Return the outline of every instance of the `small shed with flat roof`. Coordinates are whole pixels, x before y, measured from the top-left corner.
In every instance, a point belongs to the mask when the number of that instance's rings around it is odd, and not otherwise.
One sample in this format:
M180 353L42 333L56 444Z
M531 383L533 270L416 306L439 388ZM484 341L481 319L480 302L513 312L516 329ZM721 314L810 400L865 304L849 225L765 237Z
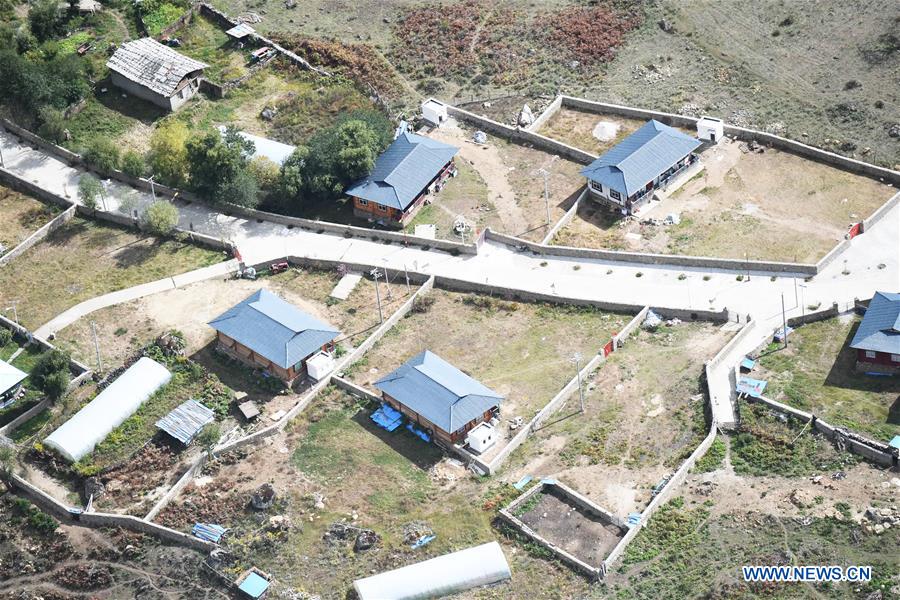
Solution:
M187 447L204 427L215 420L215 412L193 399L189 399L155 422L157 427Z

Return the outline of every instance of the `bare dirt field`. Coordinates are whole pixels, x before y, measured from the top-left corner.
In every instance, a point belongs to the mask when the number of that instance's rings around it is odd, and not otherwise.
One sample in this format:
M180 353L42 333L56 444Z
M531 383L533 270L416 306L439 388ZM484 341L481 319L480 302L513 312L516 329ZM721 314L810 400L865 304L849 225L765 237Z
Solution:
M555 244L661 253L815 263L842 239L850 224L868 217L897 191L891 186L777 150L749 151L746 144L726 138L719 144L704 151L699 157L705 169L660 202L652 202L637 218L624 220L589 200L579 207L578 215L556 236ZM680 217L679 225L641 224L643 220L653 218L660 220L672 212Z
M646 121L610 115L601 115L574 110L562 107L536 132L539 134L559 140L577 148L599 155L607 151L643 125Z
M503 301L487 297L434 290L429 296L435 300L425 313L414 313L397 324L351 371L352 380L368 387L421 351L428 349L502 395L501 415L505 421L519 415L527 421L554 396L574 375L572 356L576 351L582 354L582 363L594 356L610 338L630 320L630 316L579 308Z
M5 246L7 252L17 245L52 219L55 214L60 211L56 208L45 204L35 199L17 192L9 188L0 186L0 245Z
M623 535L620 529L580 510L571 500L553 493L541 492L533 506L526 506L529 510L517 515L521 521L546 540L568 552L593 567L599 567Z
M704 402L701 381L703 366L732 335L731 331L713 325L681 323L670 327L664 325L655 333L641 331L627 339L624 348L613 353L594 375L585 380L585 413L580 415L577 395L571 399L510 457L503 476L514 482L524 475L557 477L619 517L625 518L629 512L641 509L650 499L651 488L674 470L694 449L708 431L704 415Z
M539 170L544 169L549 172L548 182L550 217L551 223L555 223L571 205L583 186L583 181L579 174L581 165L541 151L510 143L495 136L489 136L486 145L475 144L472 139L475 129L452 120L442 127L433 131L429 136L460 148L460 156L468 162L487 185L489 202L497 212L499 231L535 240L541 240L547 233L547 204L544 199L544 180Z

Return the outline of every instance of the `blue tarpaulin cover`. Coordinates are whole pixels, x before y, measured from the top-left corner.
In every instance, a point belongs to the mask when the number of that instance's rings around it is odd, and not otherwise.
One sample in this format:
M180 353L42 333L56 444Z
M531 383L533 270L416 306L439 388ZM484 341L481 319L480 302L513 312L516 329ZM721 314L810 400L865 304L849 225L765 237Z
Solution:
M900 449L900 435L893 437L889 444L891 447L895 448Z
M742 370L751 371L755 367L756 361L746 356L741 362L740 366Z
M533 480L533 476L527 475L520 479L517 483L512 485L518 490L522 490L527 484Z
M425 535L416 540L410 547L413 549L416 549L425 546L436 538L436 535Z
M197 538L215 543L219 542L221 538L228 529L220 525L197 523L192 528L192 534Z
M411 423L407 423L406 428L408 430L415 435L421 439L426 442L430 442L430 437L428 434L416 427Z
M395 430L402 424L403 418L403 414L386 404L382 404L380 408L374 411L370 417L376 424L390 432Z
M741 394L745 394L749 396L759 398L762 394L767 384L766 381L759 380L748 377L741 377L737 383L736 388L737 393Z
M265 578L254 572L250 572L244 580L239 586L239 590L253 598L259 598L268 588L270 584Z

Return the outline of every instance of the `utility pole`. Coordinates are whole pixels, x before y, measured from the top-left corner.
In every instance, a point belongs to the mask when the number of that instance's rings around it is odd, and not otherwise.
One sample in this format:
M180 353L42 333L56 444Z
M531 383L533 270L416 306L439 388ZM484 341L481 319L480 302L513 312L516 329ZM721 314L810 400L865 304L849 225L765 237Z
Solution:
M747 270L747 280L749 283L750 279L750 265L748 260L748 256L747 252L744 252L744 257Z
M539 175L543 176L544 182L544 195L546 210L546 214L547 224L548 230L551 226L551 217L549 201L549 177L550 173L546 169L542 168L538 172Z
M807 286L803 284L799 284L800 289L801 305L801 312L802 316L805 316L805 307L806 309L805 300L805 296L804 291Z
M378 280L381 275L380 271L375 267L371 272L375 282L376 296L380 323L383 323L384 319L383 318L382 306L381 305L379 288L378 284Z
M101 188L101 198L103 206L104 212L108 212L108 208L106 198L107 185L107 181L101 181L100 190Z
M781 298L782 309L783 323L783 335L784 347L787 348L788 344L788 336L786 320L786 316L784 298L784 294L782 291Z
M584 401L584 397L580 369L580 362L582 358L581 353L575 352L572 359L575 364L576 372L576 376L578 384L580 403L580 412L583 413L585 412Z
M387 285L390 281L387 266L387 258L382 259L385 264L383 271ZM389 301L393 301L392 292L389 284L386 289L387 289L387 298Z
M95 348L97 362L98 368L98 372L102 373L103 369L102 362L99 345L95 322L91 320L91 326Z
M407 268L405 262L404 264L404 270L406 283L408 294L408 295L411 294L411 290L409 277Z
M154 179L155 175L156 174L152 175L148 178L148 182L150 183L151 192L153 199L154 203L156 200L155 188L155 184Z

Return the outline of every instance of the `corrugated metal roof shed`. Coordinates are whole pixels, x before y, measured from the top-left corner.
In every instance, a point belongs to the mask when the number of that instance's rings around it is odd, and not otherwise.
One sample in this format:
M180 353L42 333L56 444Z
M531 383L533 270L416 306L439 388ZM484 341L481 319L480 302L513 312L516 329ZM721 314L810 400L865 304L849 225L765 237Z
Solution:
M130 80L166 97L171 97L187 74L207 68L206 64L183 55L151 38L143 38L122 44L108 60L106 67Z
M335 339L339 331L302 311L271 292L263 289L256 292L209 323L215 329L284 369L288 369L319 350L322 346Z
M504 398L431 352L426 350L412 358L399 368L374 384L377 388L421 415L446 432L452 433L492 408L499 405Z
M378 158L372 171L367 177L355 183L346 191L347 195L357 197L401 210L408 207L439 172L459 152L456 147L421 136L409 133L402 133Z
M1 360L0 361L0 394L4 393L21 383L27 378L27 374L19 369Z
M581 171L582 175L605 186L629 196L641 190L648 184L702 144L699 140L655 120L651 120L616 145Z
M226 31L226 35L236 39L241 39L247 36L255 33L255 31L252 27L245 23L239 23L239 24Z
M192 528L192 534L196 537L203 540L218 543L222 537L228 530L228 529L220 525L214 524L210 524L196 523Z
M900 293L876 292L869 304L865 314L850 344L850 348L900 355Z
M205 426L214 421L215 415L213 411L195 400L189 399L158 420L156 426L187 446Z

